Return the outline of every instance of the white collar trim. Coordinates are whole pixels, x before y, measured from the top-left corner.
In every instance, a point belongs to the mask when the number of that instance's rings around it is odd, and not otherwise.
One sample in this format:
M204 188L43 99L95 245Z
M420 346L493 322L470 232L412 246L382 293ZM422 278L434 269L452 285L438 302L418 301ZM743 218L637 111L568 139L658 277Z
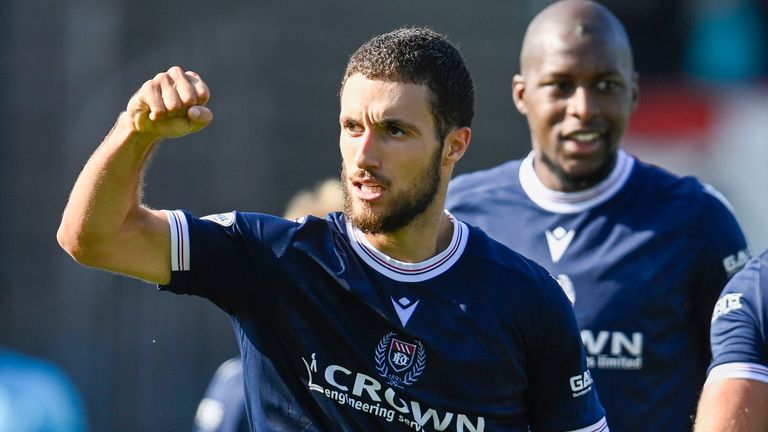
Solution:
M608 177L596 185L586 190L575 192L565 192L552 190L543 185L533 169L534 151L530 152L526 158L522 160L519 172L520 183L527 196L536 204L545 210L555 213L568 214L582 212L595 207L605 202L614 196L624 186L632 171L635 159L621 149L617 153L616 164Z
M439 275L448 270L461 256L466 246L469 229L463 222L457 220L446 210L445 212L453 223L453 233L451 241L446 249L425 261L417 263L408 263L397 260L377 250L368 240L363 232L356 228L348 221L346 223L347 231L351 246L358 256L372 268L383 275L395 280L403 282L418 282L430 279Z

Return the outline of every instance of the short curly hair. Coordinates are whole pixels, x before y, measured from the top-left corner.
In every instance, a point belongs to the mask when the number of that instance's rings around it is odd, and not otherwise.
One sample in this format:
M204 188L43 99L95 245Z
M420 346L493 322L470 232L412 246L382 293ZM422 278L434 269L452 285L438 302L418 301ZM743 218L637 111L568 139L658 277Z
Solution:
M341 92L347 79L352 75L361 74L369 79L418 84L426 84L431 91L430 105L435 122L437 136L441 143L449 131L456 127L470 127L474 112L474 88L469 72L459 51L447 40L446 36L427 28L413 27L405 27L374 37L360 47L350 56L341 85Z

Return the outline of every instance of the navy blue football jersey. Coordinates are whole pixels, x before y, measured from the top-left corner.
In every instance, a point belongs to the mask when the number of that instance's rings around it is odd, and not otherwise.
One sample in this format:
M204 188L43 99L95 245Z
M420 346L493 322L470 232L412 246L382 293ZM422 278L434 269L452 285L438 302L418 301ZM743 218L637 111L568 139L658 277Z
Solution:
M761 255L753 259L728 283L716 305L712 316L711 337L713 360L710 368L708 380L727 378L737 378L750 379L768 383L768 310L768 250Z
M570 193L548 190L533 171L533 155L488 170L459 176L450 184L446 207L460 220L476 226L501 243L543 265L558 280L572 302L590 367L613 431L690 431L698 393L704 382L709 361L709 324L711 311L727 279L748 260L745 238L731 211L712 190L693 178L680 178L619 151L615 167L606 179L588 190Z
M241 359L236 357L226 361L219 367L211 380L204 396L200 402L196 411L192 432L250 432L251 430L248 424L245 408L244 384Z
M323 219L308 217L296 222L262 214L233 212L199 219L181 211L167 212L171 227L172 279L166 290L205 297L229 314L242 355L246 406L252 429L260 431L373 431L388 430L445 431L529 431L608 431L592 381L570 303L554 279L543 268L489 238L479 230L455 221L452 242L443 252L421 263L402 263L378 251L337 212Z

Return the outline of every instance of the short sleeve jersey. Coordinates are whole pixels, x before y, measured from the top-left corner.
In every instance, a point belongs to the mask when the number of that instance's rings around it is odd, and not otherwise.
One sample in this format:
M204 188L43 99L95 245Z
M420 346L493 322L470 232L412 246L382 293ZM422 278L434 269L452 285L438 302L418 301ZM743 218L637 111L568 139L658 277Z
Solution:
M750 379L768 383L768 310L768 250L761 255L754 258L728 283L716 305L712 316L711 339L713 358L709 373L708 380L727 378L737 378Z
M450 184L446 206L458 219L478 227L503 244L543 265L559 282L571 300L586 349L588 362L612 429L622 431L691 431L691 417L709 365L709 322L712 309L729 276L747 261L746 241L731 211L711 188L690 177L681 178L640 161L620 150L614 169L604 181L585 191L567 193L546 189L533 170L533 155L486 170L457 177Z
M200 219L181 211L167 212L171 227L173 272L170 284L163 289L206 297L229 314L242 355L247 413L253 430L288 431L377 431L381 430L454 431L607 431L604 414L594 389L570 304L553 278L544 269L487 237L480 231L456 221L450 246L429 260L419 263L403 263L379 252L337 212L324 219L309 217L296 222L262 214L233 212Z

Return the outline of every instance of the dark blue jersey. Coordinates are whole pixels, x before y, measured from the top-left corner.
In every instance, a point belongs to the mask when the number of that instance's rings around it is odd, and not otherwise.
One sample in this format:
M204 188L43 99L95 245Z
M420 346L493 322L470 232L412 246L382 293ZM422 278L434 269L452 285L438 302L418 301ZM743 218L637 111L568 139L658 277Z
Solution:
M620 150L615 167L607 179L588 190L570 193L549 190L539 181L533 169L532 155L521 161L512 161L491 169L457 177L449 187L447 208L460 220L479 227L495 239L543 265L556 277L572 301L587 353L587 359L613 431L689 431L698 393L704 381L709 360L709 319L716 300L728 277L747 261L745 237L730 210L709 189L693 178L681 178L640 162Z
M241 359L237 357L226 361L218 368L211 381L202 400L198 406L195 417L193 432L250 432L251 430L248 424L245 408L244 384Z
M768 251L764 251L762 255L753 259L728 283L716 305L712 317L711 339L713 356L713 361L710 368L708 380L727 378L739 378L757 380L768 384L768 310Z
M360 232L351 228L337 212L324 219L309 217L298 222L256 213L230 213L199 219L179 211L167 212L171 223L173 272L168 291L205 296L230 315L242 355L247 410L253 430L286 431L378 431L382 430L501 431L537 431L607 431L603 411L595 393L570 304L555 281L544 269L489 238L479 230L454 221L452 244L437 256L420 263L403 263L375 250Z

